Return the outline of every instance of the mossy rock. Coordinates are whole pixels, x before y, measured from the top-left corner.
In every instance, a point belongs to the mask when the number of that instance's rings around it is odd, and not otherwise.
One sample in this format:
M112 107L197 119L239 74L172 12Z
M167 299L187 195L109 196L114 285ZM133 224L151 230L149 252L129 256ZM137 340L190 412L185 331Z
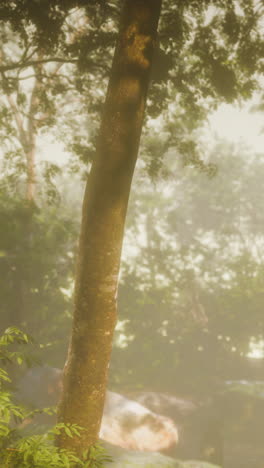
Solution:
M105 448L108 454L113 458L113 462L105 465L110 468L134 468L138 467L145 468L221 468L214 465L200 461L181 461L161 454L157 452L144 452L128 451L104 442L102 444Z
M113 445L108 443L104 441L100 441L101 445L105 448L107 454L111 456L114 462L110 463L106 463L105 466L112 468L135 468L139 467L144 468L222 468L220 467L206 462L193 460L189 461L181 461L164 455L157 452L145 452L129 451Z
M175 466L178 468L222 468L218 465L214 465L210 463L196 460L192 460L188 461L178 461L178 465Z
M143 452L131 451L125 450L121 448L110 444L103 441L102 444L106 450L107 454L113 458L113 462L105 465L110 468L132 468L136 467L149 468L179 468L176 460L170 457L165 456L157 452Z

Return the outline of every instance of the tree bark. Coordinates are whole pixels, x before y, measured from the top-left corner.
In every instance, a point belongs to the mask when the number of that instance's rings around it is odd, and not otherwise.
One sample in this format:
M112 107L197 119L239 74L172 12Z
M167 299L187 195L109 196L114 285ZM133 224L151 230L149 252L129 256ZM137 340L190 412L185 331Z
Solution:
M119 268L128 198L138 151L151 66L161 5L161 0L125 0L121 17L120 31L113 62L98 141L96 158L91 170L84 197L82 222L77 271L73 325L67 361L64 370L63 392L58 411L58 421L66 423L75 423L85 428L80 438L76 437L70 438L62 433L57 440L58 446L76 451L79 454L97 441L101 422L113 336L117 316L116 302Z

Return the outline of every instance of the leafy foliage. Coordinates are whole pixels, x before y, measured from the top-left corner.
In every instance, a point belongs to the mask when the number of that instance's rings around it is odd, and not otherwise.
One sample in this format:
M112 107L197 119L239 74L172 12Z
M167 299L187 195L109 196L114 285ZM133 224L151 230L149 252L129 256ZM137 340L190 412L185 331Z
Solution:
M15 325L27 330L44 347L42 352L48 352L51 346L59 348L61 340L65 341L65 334L69 328L70 320L71 295L66 293L71 286L74 262L75 234L77 227L71 216L63 212L60 205L45 206L39 207L30 205L22 199L2 191L0 195L0 223L6 228L1 231L0 240L1 249L0 264L1 277L9 279L1 284L1 303L2 331L10 324ZM60 338L57 332L60 328L61 334ZM61 357L61 366L64 357Z
M86 164L93 160L100 115L116 37L121 1L93 0L67 0L66 2L21 0L1 3L1 32L3 40L1 74L1 83L4 94L15 99L17 108L23 121L30 117L36 134L54 129L56 139L60 138L66 147ZM239 98L248 98L259 86L259 77L263 71L263 37L261 31L261 20L263 13L261 2L219 0L212 5L206 0L198 2L192 0L171 2L164 0L159 29L159 40L156 47L148 103L148 116L155 118L174 104L180 111L180 115L171 132L180 152L186 159L202 163L196 154L194 138L190 137L191 133L206 116L208 111L224 101L231 102ZM20 137L10 118L10 108L2 101L0 113L3 117L2 124L11 131L6 131L6 135ZM30 95L24 70L28 70L28 78L35 78L37 103L27 112L30 107ZM150 175L155 170L156 152L151 153L152 158L149 165ZM178 130L185 126L185 131Z
M37 434L24 437L20 430L16 425L24 421L33 417L40 412L50 414L52 410L48 408L31 411L24 407L13 403L8 386L11 384L11 380L6 370L1 367L0 372L0 465L15 468L44 468L48 467L87 468L99 468L103 466L105 462L110 462L111 458L100 445L96 444L83 453L82 459L78 458L75 454L55 447L54 442L57 435L63 430L68 437L79 436L81 431L86 429L81 428L75 424L58 424L48 431L43 434ZM0 359L3 364L21 364L27 360L24 351L11 350L12 345L23 346L31 342L32 338L27 334L14 327L9 327L0 338Z
M184 166L176 160L173 148L165 155L164 162L168 170L167 181L156 180L155 186L150 185L139 170L130 206L125 243L125 253L119 293L119 323L116 333L116 345L113 352L111 382L113 386L130 388L135 386L160 391L198 391L202 389L209 391L211 385L222 379L259 378L247 357L250 340L261 341L264 336L264 326L262 310L263 296L263 243L262 238L263 222L262 209L263 199L258 188L263 175L263 158L249 154L247 150L219 142L212 151L209 161L217 166L217 174L211 179L203 172L198 172L190 166ZM179 177L174 181L175 171Z
M185 382L187 388L197 388L197 383L207 386L206 377L221 378L242 371L250 339L263 340L263 266L257 255L264 253L261 241L263 203L258 191L263 179L262 160L251 160L246 164L234 156L232 148L216 147L214 156L207 163L197 145L197 133L208 112L220 103L249 98L259 87L259 76L263 71L263 36L261 32L262 2L218 0L213 5L206 0L164 1L149 97L145 139L142 150L145 170L155 182L156 188L147 188L143 174L143 191L135 194L128 226L132 244L144 225L146 240L137 253L136 260L124 263L119 300L123 329L118 331L112 367L112 384L123 386L162 385L175 391L175 382ZM6 280L1 283L1 312L4 327L10 323L20 325L35 335L43 343L45 355L54 363L54 351L60 351L56 358L61 365L65 352L65 336L69 330L71 301L70 296L73 268L75 226L59 199L54 181L58 171L55 165L47 165L39 178L40 194L44 191L50 206L39 197L36 206L30 206L21 199L27 172L25 130L30 127L36 138L53 131L77 157L71 168L77 171L85 164L85 174L94 158L99 118L112 54L121 2L69 0L64 2L28 0L3 1L0 8L2 49L1 78L2 96L0 106L0 140L4 155L6 179L0 194L0 224L6 227L0 238L0 274ZM19 408L11 405L8 394L3 394L4 418L10 413L19 417ZM42 440L32 439L28 447L32 457ZM165 123L163 134L153 131L161 119ZM33 93L28 84L35 79L35 104L31 106ZM176 175L180 176L171 192L167 188ZM14 120L20 116L23 121L22 127ZM1 371L1 379L7 381L8 375ZM245 189L251 189L249 201ZM7 360L11 359L9 352L5 351ZM170 157L170 163L166 166L166 157ZM15 104L10 106L10 97Z

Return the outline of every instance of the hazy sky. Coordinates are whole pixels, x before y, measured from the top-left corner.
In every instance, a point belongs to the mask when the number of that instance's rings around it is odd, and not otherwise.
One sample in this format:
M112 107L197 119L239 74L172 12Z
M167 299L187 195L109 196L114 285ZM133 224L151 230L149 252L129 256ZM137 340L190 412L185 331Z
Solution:
M218 110L211 115L204 131L206 139L210 139L212 143L216 137L221 137L233 143L241 143L252 148L253 151L263 153L264 151L264 134L263 113L250 111L255 102L251 101L249 103L240 108L236 106L228 104L223 104L219 106ZM67 162L69 155L63 148L63 143L56 143L53 137L39 138L39 152L41 159L55 162L59 164L63 165Z
M264 135L263 112L250 112L250 108L252 108L252 102L244 106L243 109L239 109L239 107L226 104L222 104L216 112L211 116L209 128L211 132L225 138L230 141L237 143L239 142L244 143L252 148L255 152L264 152Z

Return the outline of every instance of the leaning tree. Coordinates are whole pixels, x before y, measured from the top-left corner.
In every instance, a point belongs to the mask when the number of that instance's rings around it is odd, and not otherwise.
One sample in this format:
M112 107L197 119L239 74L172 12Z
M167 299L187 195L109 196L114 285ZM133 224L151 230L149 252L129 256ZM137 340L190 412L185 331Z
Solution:
M20 0L10 2L3 0L0 9L0 17L23 36L24 23L34 24L32 36L42 54L32 65L32 57L26 55L28 65L41 66L47 59L46 53L55 62L60 62L61 56L50 56L51 52L59 50L78 66L81 71L84 64L88 64L93 54L90 47L92 40L90 36L75 41L72 47L63 46L65 39L64 22L68 13L77 6L84 8L88 18L98 13L98 7L105 9L107 18L108 10L114 7L116 12L123 3L118 38L94 158L85 193L78 260L73 325L68 357L64 373L64 389L59 408L59 421L75 423L85 428L81 437L70 438L62 434L58 439L58 446L74 449L79 453L97 440L101 420L114 326L116 322L116 299L120 258L126 211L134 167L136 162L154 50L158 56L157 63L166 68L166 73L156 73L156 79L149 93L149 111L157 114L167 102L173 88L176 104L182 108L182 122L186 122L187 128L205 115L204 110L222 100L231 101L239 96L249 97L257 86L258 73L263 72L262 52L264 43L260 31L262 4L253 0L240 1L218 0L212 5L206 0L170 1L164 0L159 30L159 42L156 37L157 27L160 14L161 0L88 1L68 0L62 3L51 0L43 2ZM186 158L199 165L199 160L193 156L196 148L190 139L176 128L173 132L174 143ZM8 69L18 69L21 62L3 64L0 71L6 75ZM114 20L103 27L103 31L115 26ZM55 49L59 43L63 49ZM100 67L100 59L97 55L97 61Z

